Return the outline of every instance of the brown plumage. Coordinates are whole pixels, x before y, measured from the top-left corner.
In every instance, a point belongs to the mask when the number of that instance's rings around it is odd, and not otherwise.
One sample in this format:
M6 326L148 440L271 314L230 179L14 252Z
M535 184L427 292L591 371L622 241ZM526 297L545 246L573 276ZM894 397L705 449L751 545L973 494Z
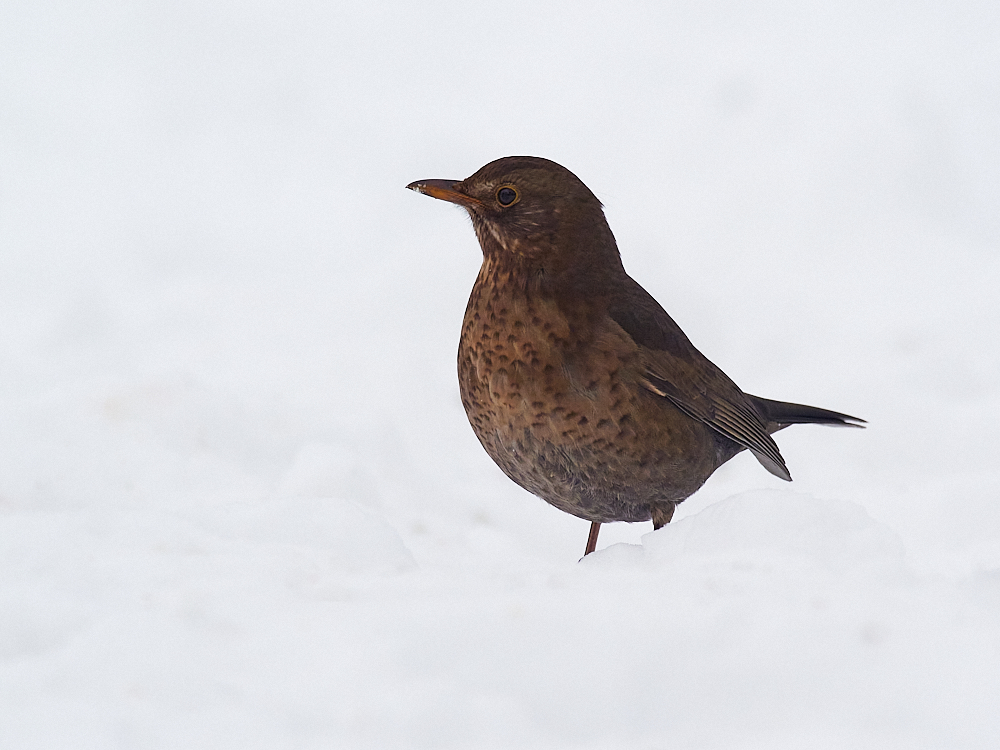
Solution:
M749 449L767 470L787 481L791 478L771 433L796 422L857 426L863 420L827 410L763 399L747 394L698 351L660 305L624 271L615 239L597 198L574 174L552 161L534 157L508 157L489 163L465 181L427 180L412 183L408 188L465 207L470 215L483 252L483 263L468 303L459 346L458 369L462 401L476 435L495 462L516 483L560 509L593 522L587 552L592 551L601 522L651 520L656 529L670 521L676 505L694 493L716 469L743 449Z

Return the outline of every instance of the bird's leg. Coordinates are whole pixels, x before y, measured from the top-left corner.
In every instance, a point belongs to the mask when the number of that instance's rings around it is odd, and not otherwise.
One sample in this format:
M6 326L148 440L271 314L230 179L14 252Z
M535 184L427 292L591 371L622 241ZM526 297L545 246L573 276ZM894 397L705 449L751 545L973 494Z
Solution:
M676 508L676 504L672 502L665 502L652 505L651 511L654 530L661 528L670 522Z
M585 556L595 551L601 524L600 522L592 522L584 555Z

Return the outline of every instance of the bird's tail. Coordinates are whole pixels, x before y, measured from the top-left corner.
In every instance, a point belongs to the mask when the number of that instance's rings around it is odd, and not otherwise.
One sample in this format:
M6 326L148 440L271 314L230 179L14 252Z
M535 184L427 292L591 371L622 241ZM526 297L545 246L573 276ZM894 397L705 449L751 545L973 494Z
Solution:
M768 431L775 431L791 424L817 424L864 428L865 420L838 412L810 406L772 400L750 395L749 397L763 416L768 420L769 428L772 423L776 426Z

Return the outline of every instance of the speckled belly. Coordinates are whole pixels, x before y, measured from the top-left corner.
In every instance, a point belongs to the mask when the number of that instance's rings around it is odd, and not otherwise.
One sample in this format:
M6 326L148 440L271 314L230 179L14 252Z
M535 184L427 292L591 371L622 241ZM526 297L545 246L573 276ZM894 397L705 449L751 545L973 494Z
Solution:
M459 376L462 399L472 427L489 455L513 481L562 510L590 521L648 521L651 503L684 500L702 484L715 466L691 467L692 456L715 454L710 433L704 426L679 414L673 406L630 379L635 354L630 342L609 334L580 339L550 310L539 311L507 302L505 307L485 314L470 304L459 350Z

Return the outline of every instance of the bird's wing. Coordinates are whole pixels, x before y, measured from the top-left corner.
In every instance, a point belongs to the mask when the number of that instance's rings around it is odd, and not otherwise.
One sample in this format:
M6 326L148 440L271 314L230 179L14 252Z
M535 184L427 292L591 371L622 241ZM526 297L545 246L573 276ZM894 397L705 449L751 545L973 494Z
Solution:
M766 469L778 477L790 481L791 477L776 444L767 432L765 419L748 396L723 372L696 349L677 325L656 301L637 283L629 279L630 284L609 305L608 314L633 340L640 349L640 383L650 391L667 399L690 417L707 425L722 435L749 449Z

